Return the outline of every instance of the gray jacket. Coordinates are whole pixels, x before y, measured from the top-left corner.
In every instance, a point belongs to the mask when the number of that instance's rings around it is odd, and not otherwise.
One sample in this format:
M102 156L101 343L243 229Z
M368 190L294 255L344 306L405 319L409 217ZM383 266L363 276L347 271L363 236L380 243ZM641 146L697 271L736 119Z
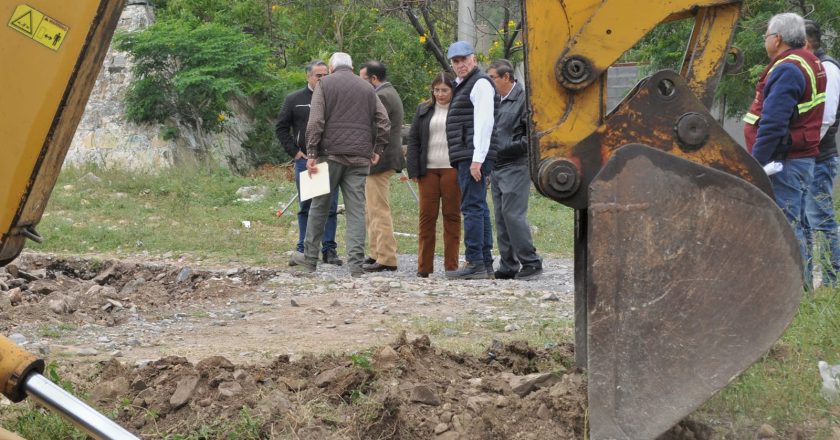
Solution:
M526 99L523 88L517 81L506 98L501 101L494 125L499 146L495 168L499 169L517 163L526 163L528 155L528 125L526 109Z

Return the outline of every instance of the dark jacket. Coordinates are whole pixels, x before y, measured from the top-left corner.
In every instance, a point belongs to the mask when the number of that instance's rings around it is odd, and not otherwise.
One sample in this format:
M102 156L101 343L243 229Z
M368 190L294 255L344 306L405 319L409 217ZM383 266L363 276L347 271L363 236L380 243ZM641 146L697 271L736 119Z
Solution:
M450 162L454 165L458 162L465 160L472 160L474 149L473 137L474 131L474 107L470 98L470 94L477 80L484 78L493 86L493 81L476 67L463 81L456 85L454 91L447 118L447 137L449 148ZM497 145L495 128L492 133L489 149L485 161L489 160L493 161L496 159ZM499 106L499 96L494 93L494 112L498 112Z
M381 153L388 143L390 124L385 109L368 82L360 78L348 66L339 66L329 75L322 78L317 85L312 97L310 115L307 127L307 154L312 160L322 156L350 156L371 158L373 153Z
M837 156L836 134L840 125L840 106L837 107L836 112L837 116L833 125L829 127L825 135L821 140L819 147L819 154L816 161L821 162L834 157ZM840 68L840 64L837 60L827 55L824 51L820 50L816 52L816 54L822 63L829 62ZM830 109L824 109L827 111Z
M310 111L310 105L313 93L308 86L287 95L280 111L275 127L276 135L282 146L288 155L293 158L299 151L306 154L306 127L308 122Z
M405 159L403 155L402 144L402 124L404 117L404 108L400 97L395 89L390 82L384 82L376 89L376 93L386 110L391 123L388 146L384 150L379 162L375 165L371 166L370 173L371 175L380 173L391 169L398 173L405 167Z
M526 101L524 91L521 85L517 81L506 98L501 100L495 120L494 129L496 133L498 145L498 150L495 168L499 169L517 163L526 163L528 156L527 120L526 113Z
M435 104L426 102L419 105L412 122L408 138L406 158L407 166L407 170L409 178L416 178L425 176L427 171L428 145L430 134L430 123L435 111Z

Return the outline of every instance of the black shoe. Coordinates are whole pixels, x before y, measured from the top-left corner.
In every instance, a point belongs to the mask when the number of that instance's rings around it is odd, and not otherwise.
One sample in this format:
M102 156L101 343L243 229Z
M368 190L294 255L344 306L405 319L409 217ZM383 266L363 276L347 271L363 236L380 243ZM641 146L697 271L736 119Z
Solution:
M371 264L363 264L362 269L366 272L373 272L392 271L396 271L398 266L391 266L385 265L375 262Z
M373 258L369 256L363 260L363 264L367 264L370 265L376 263L376 259Z
M493 263L492 261L488 262L485 262L485 267L487 274L487 278L490 279L495 279L495 274L494 270Z
M530 280L538 278L543 272L542 266L523 266L519 272L515 274L515 279L520 280Z
M488 275L484 264L479 265L468 262L466 262L461 268L455 271L450 271L446 272L446 279L465 279L469 280L474 279L487 279Z
M342 266L343 262L338 256L335 250L330 249L322 253L322 259L324 263L338 266Z
M494 273L495 279L504 280L508 280L513 279L516 277L517 273L513 272L509 272L503 271L499 270L501 271L495 271Z
M427 272L417 272L417 277L424 278L428 278L430 274Z

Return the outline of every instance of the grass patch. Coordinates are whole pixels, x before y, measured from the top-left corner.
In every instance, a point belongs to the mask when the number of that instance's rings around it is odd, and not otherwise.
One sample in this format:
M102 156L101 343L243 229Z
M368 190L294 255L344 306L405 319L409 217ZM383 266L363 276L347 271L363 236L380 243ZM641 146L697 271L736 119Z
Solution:
M698 410L694 417L733 435L731 438L753 438L758 426L764 423L771 424L779 433L779 438L832 439L831 426L840 423L840 403L830 403L820 395L822 381L817 368L817 362L821 359L833 365L840 362L840 292L821 287L814 294L804 297L795 318L783 336L765 356L742 374L732 383Z
M73 324L69 323L61 323L57 324L43 324L39 325L38 330L38 335L42 337L58 338L68 333L76 330L77 326Z
M62 170L39 228L45 238L44 244L27 244L34 250L71 254L94 253L101 254L130 255L147 253L156 256L170 255L176 257L185 254L195 259L225 262L233 261L261 265L286 263L285 252L294 248L298 237L295 203L278 219L276 210L296 194L295 186L280 173L248 177L236 176L225 170L170 169L151 174L112 169L66 167ZM535 245L545 257L571 257L573 244L573 211L538 195L532 190L529 217L534 228ZM418 206L406 183L394 177L392 181L391 198L395 232L417 235ZM242 186L264 186L268 190L265 200L254 202L239 202L235 192ZM417 253L417 237L397 235L399 253ZM338 232L339 253L344 254L345 217L340 215ZM442 254L442 226L439 220L438 230L440 250ZM100 180L83 178L89 173L96 175ZM249 221L252 227L246 228L242 221Z

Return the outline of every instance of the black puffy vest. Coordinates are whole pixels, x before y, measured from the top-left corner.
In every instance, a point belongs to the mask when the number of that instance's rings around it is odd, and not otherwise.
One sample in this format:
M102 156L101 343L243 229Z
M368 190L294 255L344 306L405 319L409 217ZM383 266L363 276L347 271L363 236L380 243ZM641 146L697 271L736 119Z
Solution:
M474 107L470 99L470 94L477 80L484 78L495 88L491 79L476 67L460 84L456 85L447 117L447 133L450 161L453 166L458 162L464 160L472 160L474 148L473 142L474 128ZM497 147L496 131L494 127L489 149L485 161L496 161ZM500 102L498 94L494 92L494 121L496 118Z
M829 128L825 135L821 140L819 147L819 154L817 157L816 161L819 162L829 159L837 155L836 137L840 123L840 106L838 106L837 113L837 117L833 125L829 127ZM821 52L816 55L818 55L822 63L830 62L840 68L840 62L829 56L823 52Z

